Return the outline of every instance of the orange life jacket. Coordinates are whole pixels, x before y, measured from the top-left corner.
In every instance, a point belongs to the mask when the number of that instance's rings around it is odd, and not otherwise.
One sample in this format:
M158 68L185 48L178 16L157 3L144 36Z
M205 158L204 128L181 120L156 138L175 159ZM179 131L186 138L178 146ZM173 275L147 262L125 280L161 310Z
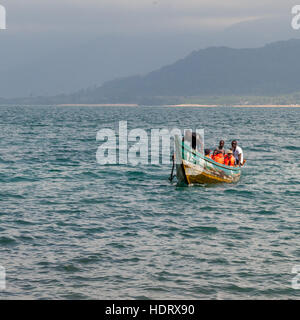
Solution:
M220 154L217 154L213 156L213 160L221 164L224 164L224 155L222 153L218 153Z
M235 164L235 159L233 155L230 156L226 155L224 161L225 161L225 165L230 166L234 166Z

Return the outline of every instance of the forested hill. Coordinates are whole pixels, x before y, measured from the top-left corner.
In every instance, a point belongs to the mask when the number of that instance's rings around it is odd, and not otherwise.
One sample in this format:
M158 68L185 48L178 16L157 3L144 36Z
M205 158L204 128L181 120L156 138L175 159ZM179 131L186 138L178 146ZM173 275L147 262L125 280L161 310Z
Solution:
M33 101L43 103L138 103L142 104L168 102L175 102L185 97L232 96L264 96L285 95L296 92L300 92L300 40L290 40L273 43L260 48L240 49L234 49L226 47L212 47L193 52L186 57L172 64L144 75L133 76L108 82L99 87L80 91L70 95L64 95L48 98L31 98L26 100L28 104Z

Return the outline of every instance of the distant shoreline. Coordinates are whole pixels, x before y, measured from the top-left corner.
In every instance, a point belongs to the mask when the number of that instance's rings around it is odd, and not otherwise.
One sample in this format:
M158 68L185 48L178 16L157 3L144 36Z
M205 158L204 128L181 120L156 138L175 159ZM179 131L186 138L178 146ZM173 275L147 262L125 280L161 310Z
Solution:
M300 108L300 104L275 105L267 104L263 105L251 105L245 104L241 105L229 104L217 104L213 105L199 104L179 104L169 105L165 104L159 105L150 105L126 104L48 104L47 106L67 107L144 107L158 107L156 106L165 107L169 107L174 108L181 107L186 108L184 107L207 108L225 107L238 108ZM17 103L15 104L0 104L0 106L18 105L25 106L45 106L47 105L41 104L23 104Z
M221 105L213 105L197 104L177 104L175 105L166 105L169 107L218 107Z
M76 106L83 107L85 106L90 107L137 107L140 105L136 104L58 104L55 106L66 107L78 107Z
M242 105L228 105L229 107L242 108L299 108L300 106L300 105L296 104L282 105L249 105L246 104ZM225 105L213 105L195 104L179 104L177 105L166 105L169 107L222 107Z
M300 106L300 105L289 104L290 105L234 105L231 107L240 107L245 108L243 107L256 108L280 108L278 107L283 108L299 108Z

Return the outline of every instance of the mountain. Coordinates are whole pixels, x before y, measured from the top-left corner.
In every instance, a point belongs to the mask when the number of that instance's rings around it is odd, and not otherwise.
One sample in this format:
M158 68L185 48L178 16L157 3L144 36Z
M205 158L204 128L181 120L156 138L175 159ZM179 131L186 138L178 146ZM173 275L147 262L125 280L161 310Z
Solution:
M225 47L212 47L193 52L186 57L174 63L144 75L138 75L106 82L101 86L79 91L70 95L63 95L46 98L28 98L25 103L129 103L150 104L171 103L194 97L201 98L213 96L270 96L287 95L300 91L300 40L291 40L272 43L260 48L236 49Z

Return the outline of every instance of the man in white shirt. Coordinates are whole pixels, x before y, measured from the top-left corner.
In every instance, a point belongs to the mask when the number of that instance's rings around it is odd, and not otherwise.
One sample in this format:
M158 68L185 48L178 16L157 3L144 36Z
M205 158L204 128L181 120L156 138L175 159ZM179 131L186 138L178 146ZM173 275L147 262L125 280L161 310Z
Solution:
M244 161L243 156L243 151L241 147L237 146L237 142L238 141L234 140L232 142L232 148L233 154L236 160L236 164L239 166L242 166Z

